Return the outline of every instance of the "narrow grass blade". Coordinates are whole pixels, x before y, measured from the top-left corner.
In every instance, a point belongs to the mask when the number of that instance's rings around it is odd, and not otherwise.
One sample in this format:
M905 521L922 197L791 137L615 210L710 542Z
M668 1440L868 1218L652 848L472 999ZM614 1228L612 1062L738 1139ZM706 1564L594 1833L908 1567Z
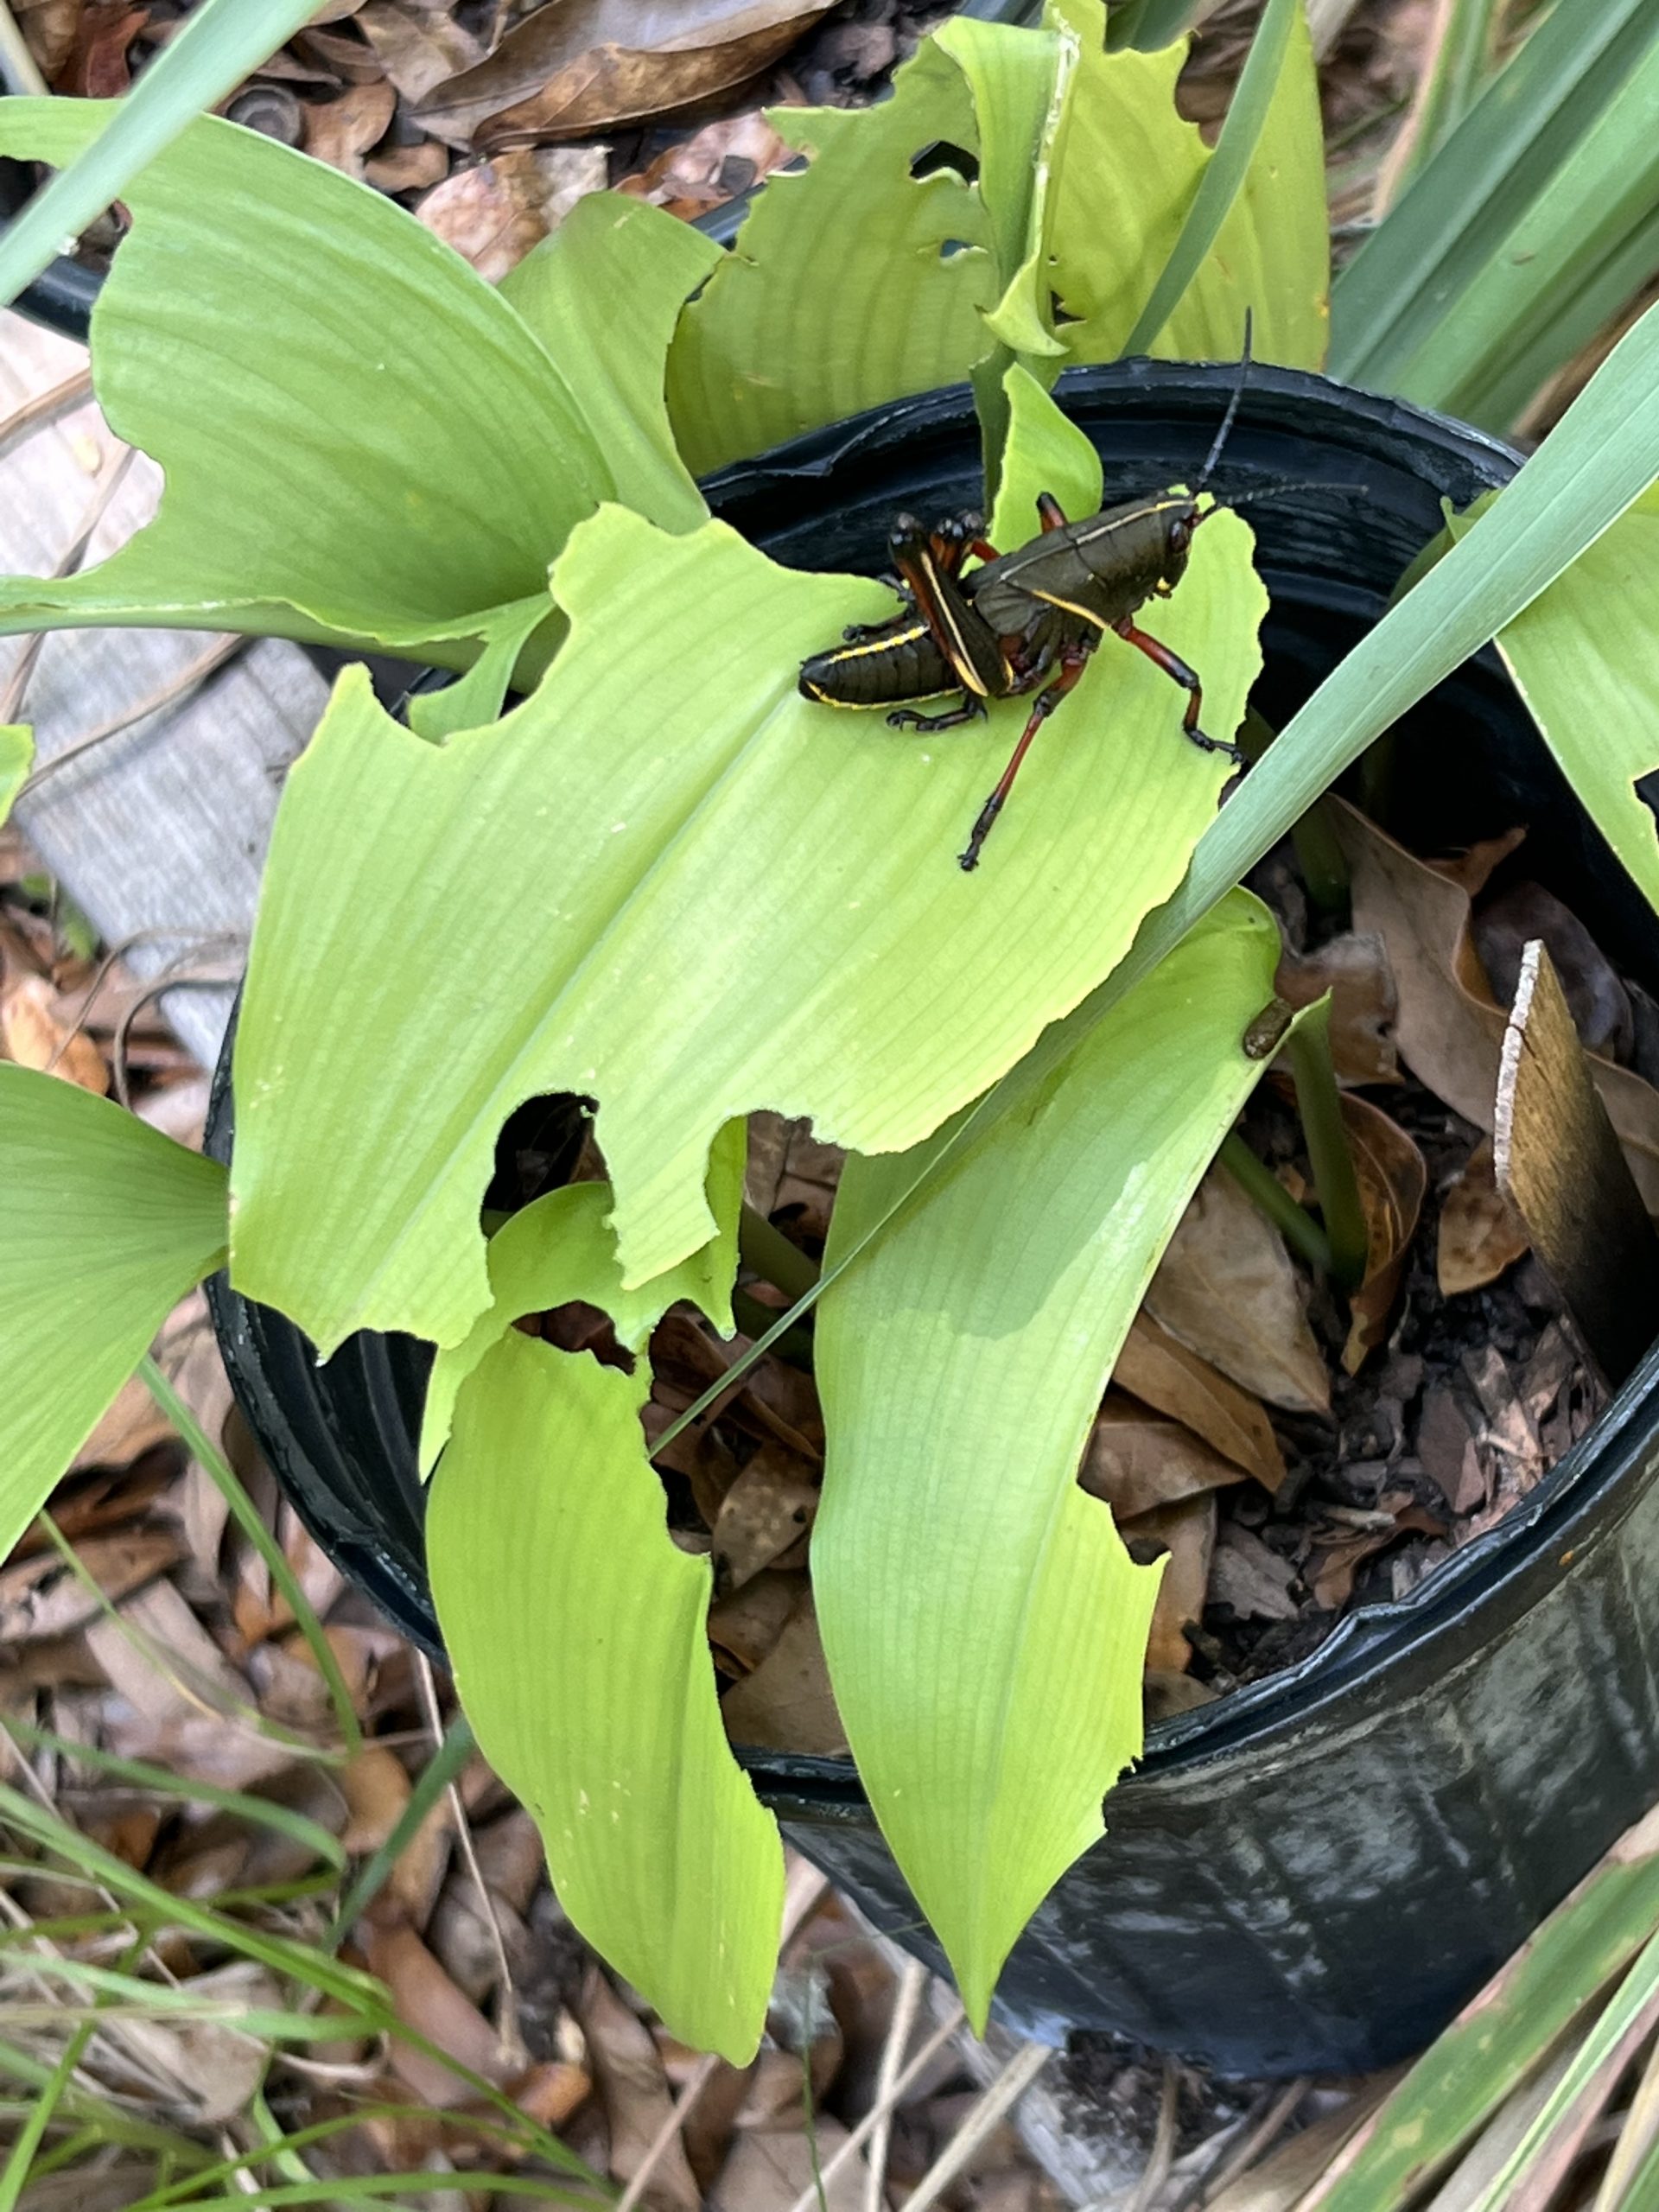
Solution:
M71 1741L13 1714L0 1722L9 1734L26 1744L49 1749L105 1773L183 1802L211 1804L232 1814L244 1821L283 1834L335 1868L344 1868L347 1857L338 1839L315 1821L272 1800L224 1788L195 1778L179 1776L144 1762L124 1758L98 1748Z
M464 1715L457 1714L448 1728L442 1742L416 1781L399 1819L385 1841L365 1863L340 1903L324 1941L327 1952L334 1951L385 1882L401 1854L450 1783L458 1776L476 1747L473 1732Z
M1469 285L1492 266L1519 217L1547 194L1551 181L1659 37L1650 0L1604 0L1592 10L1559 5L1499 74L1340 275L1332 298L1331 373L1374 389L1396 390L1405 366L1430 336L1457 318Z
M353 1754L362 1747L362 1734L345 1678L322 1626L280 1545L270 1532L235 1473L154 1359L146 1356L137 1370L141 1379L225 1499L238 1526L258 1554L290 1610L327 1687L346 1751Z
M1211 160L1206 165L1173 249L1122 349L1127 356L1146 353L1171 319L1211 249L1244 183L1290 54L1294 32L1306 36L1303 0L1268 0Z
M117 199L134 175L198 115L216 105L315 13L312 0L201 0L130 92L117 105L100 135L86 154L60 173L0 235L0 302L10 302L94 219Z

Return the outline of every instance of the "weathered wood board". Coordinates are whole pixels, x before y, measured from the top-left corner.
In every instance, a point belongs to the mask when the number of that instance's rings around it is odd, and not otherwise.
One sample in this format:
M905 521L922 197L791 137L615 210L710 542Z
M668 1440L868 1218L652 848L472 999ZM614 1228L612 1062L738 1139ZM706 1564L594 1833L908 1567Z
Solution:
M207 1066L216 1055L251 931L261 868L284 771L305 744L326 701L327 686L296 645L267 639L252 644L187 698L97 746L20 801L16 817L31 844L111 945L124 945L130 970L148 981L172 972L219 979L170 989L162 1004L180 1039ZM20 718L34 725L40 761L167 688L213 640L196 633L137 630L67 632L47 639ZM96 408L89 404L0 459L0 570L50 574L81 528L94 497L99 462L114 444ZM58 385L85 362L84 349L7 313L0 314L0 423L29 397ZM95 538L88 559L102 558L154 509L161 473L142 455L133 462ZM27 641L0 639L0 691Z

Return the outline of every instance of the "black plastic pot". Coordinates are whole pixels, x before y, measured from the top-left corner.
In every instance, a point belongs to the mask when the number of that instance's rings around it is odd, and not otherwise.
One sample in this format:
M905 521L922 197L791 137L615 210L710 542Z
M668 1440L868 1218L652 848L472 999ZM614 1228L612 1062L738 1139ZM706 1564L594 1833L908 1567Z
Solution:
M1145 1764L1109 1801L1109 1836L1063 1878L1014 1953L999 1991L1002 2017L1032 2034L1101 2027L1249 2075L1377 2067L1422 2045L1659 1790L1659 1493L1653 1482L1659 1362L1649 1359L1598 1427L1503 1525L1465 1549L1404 1602L1361 1611L1299 1668L1153 1730ZM1515 456L1475 431L1305 374L1257 371L1217 480L1223 498L1274 479L1313 479L1324 488L1250 511L1272 601L1257 705L1281 723L1383 607L1402 569L1439 525L1443 494L1461 505L1512 474ZM422 1563L414 1450L423 1357L410 1342L359 1337L322 1370L288 1321L241 1301L219 1281L213 1310L238 1397L284 1486L322 1543L416 1640L437 1648ZM1494 657L1468 663L1404 722L1394 741L1401 835L1459 842L1528 821L1529 868L1567 899L1628 971L1658 983L1659 932L1545 753ZM977 498L977 431L964 390L905 401L725 472L707 488L714 508L778 558L804 567L879 568L893 512L944 512ZM1058 396L1103 452L1110 496L1192 477L1233 383L1233 371L1135 362L1063 377ZM746 1762L790 1839L907 1947L940 1964L847 1762L760 1754ZM229 1131L222 1068L215 1141Z
M91 312L102 282L100 274L69 257L60 256L14 302L22 313L68 337L85 341L88 334ZM984 20L1014 24L1032 23L1041 14L1042 0L961 0L957 12ZM29 166L15 161L0 161L0 231L30 196L35 186ZM723 245L731 244L753 197L756 186L697 219L697 226Z

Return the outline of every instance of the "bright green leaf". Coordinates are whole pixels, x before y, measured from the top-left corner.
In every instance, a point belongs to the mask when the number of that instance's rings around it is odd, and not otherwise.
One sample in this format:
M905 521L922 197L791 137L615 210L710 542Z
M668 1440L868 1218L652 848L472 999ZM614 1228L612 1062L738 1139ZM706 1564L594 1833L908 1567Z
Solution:
M970 91L977 127L980 194L989 226L989 245L1003 291L986 318L988 331L1011 353L1062 361L1067 348L1053 334L1046 255L1052 142L1078 54L1078 40L1071 29L1039 33L956 16L936 33L936 46L961 72Z
M576 250L545 283L572 312L556 353L444 243L385 196L257 134L207 118L180 137L126 192L134 219L93 315L99 396L117 432L162 463L167 483L158 518L107 561L72 578L0 583L0 631L118 623L226 627L389 646L461 667L529 603L545 602L547 572L574 522L617 488L609 454L625 452L628 494L671 527L696 518L683 467L661 449L660 375L666 313L654 303L658 352L640 354L622 396L572 306L585 282L611 283L616 256ZM89 143L105 111L98 105L56 99L0 101L0 152L63 162ZM646 412L635 435L626 430L636 397Z
M555 232L507 274L500 292L556 360L585 358L593 370L582 393L583 416L607 459L618 499L671 530L693 530L707 518L707 506L677 448L669 423L664 389L664 363L684 302L725 259L721 248L689 224L626 194L603 192L580 200Z
M1075 361L1109 360L1120 355L1179 242L1204 176L1216 157L1174 109L1174 85L1186 53L1184 43L1155 54L1103 51L1100 0L1051 0L1054 14L1077 30L1084 48L1054 154L1055 188L1051 236L1056 286L1071 316L1063 332ZM1226 359L1238 354L1246 308L1253 310L1256 357L1284 365L1317 367L1324 359L1329 255L1317 93L1306 24L1297 21L1250 164L1211 248L1149 350L1166 358Z
M1498 635L1497 644L1522 696L1573 790L1649 901L1659 911L1659 849L1653 813L1634 788L1636 779L1659 769L1659 486L1650 490ZM1465 536L1475 518L1449 518L1454 539Z
M237 0L201 0L145 67L142 79L120 102L105 105L94 139L83 148L73 170L52 181L21 215L9 222L0 245L0 302L10 302L63 250L63 241L82 232L116 200L124 198L134 177L196 117L231 93L308 20L307 0L265 0L253 9Z
M635 1289L622 1288L607 1221L613 1198L607 1182L586 1182L554 1190L512 1217L491 1239L486 1251L492 1301L461 1345L438 1351L428 1384L419 1452L423 1472L429 1471L448 1435L456 1394L467 1375L518 1319L578 1300L608 1313L618 1343L636 1351L670 1306L684 1298L696 1302L723 1336L733 1333L730 1300L737 1260L737 1235L747 1148L745 1124L736 1120L718 1135L712 1148L706 1195L719 1230L715 1239L672 1270Z
M10 1551L141 1357L173 1305L221 1261L226 1237L225 1173L109 1102L52 1076L0 1063L0 1556Z
M672 2035L741 2064L753 2056L765 2020L780 1923L784 1864L773 1819L759 1804L726 1744L703 1624L712 1580L708 1562L681 1551L668 1533L662 1484L646 1457L639 1416L650 1381L643 1364L632 1376L509 1330L461 1387L450 1444L434 1478L427 1528L434 1596L460 1694L486 1756L537 1822L559 1899L576 1927L658 2009ZM603 1265L609 1239L595 1225L594 1264Z
M0 726L0 823L3 823L30 771L35 755L32 731L27 727L16 725Z
M1244 1028L1271 996L1279 935L1266 911L1239 893L1039 1083L1010 1077L1011 1109L820 1305L816 1368L830 1440L811 1560L819 1619L841 1715L884 1835L950 1958L978 2030L1007 1948L1060 1872L1102 1834L1101 1798L1141 1746L1141 1672L1159 1572L1134 1566L1105 1510L1074 1481L1085 1435L1146 1284L1208 1161L1262 1070L1241 1048ZM827 1259L860 1236L915 1172L913 1159L850 1160L840 1189Z
M1010 425L1008 445L995 506L990 519L989 542L1003 549L1023 543L1033 532L1038 520L1037 500L1045 493L1053 494L1069 517L1082 518L1100 510L1103 491L1103 462L1090 438L1052 404L1036 378L1017 364L1004 377L1005 397Z
M1256 286L1271 306L1267 347L1269 359L1316 368L1323 361L1329 272L1321 124L1317 78L1304 0L1268 0L1211 158L1203 170L1179 239L1122 349L1131 354L1149 351L1162 335L1164 350L1224 357L1231 351Z
M1144 913L1179 883L1229 768L1181 740L1178 693L1141 656L1109 639L1036 751L976 875L955 859L1027 712L1012 701L964 734L897 737L878 715L830 712L796 691L800 658L893 604L878 585L779 569L720 524L675 538L609 507L576 533L555 578L571 635L537 693L505 721L431 747L394 724L351 671L283 792L238 1035L233 1276L244 1291L293 1314L326 1351L365 1325L459 1343L490 1299L478 1213L498 1128L524 1096L563 1090L595 1096L625 1282L644 1284L708 1243L715 1227L702 1189L709 1145L726 1122L761 1105L813 1116L824 1136L864 1152L910 1147L988 1084L1122 957ZM1211 731L1232 730L1259 663L1255 630L1266 607L1242 520L1224 513L1205 527L1160 629L1204 675Z
M981 199L953 169L913 179L910 166L936 142L976 150L977 131L968 88L959 71L928 41L897 73L891 98L865 110L782 109L771 118L782 134L812 156L803 175L775 174L751 208L731 252L683 316L669 359L669 408L681 451L697 474L888 399L960 380L986 348L981 310L994 305L999 289Z

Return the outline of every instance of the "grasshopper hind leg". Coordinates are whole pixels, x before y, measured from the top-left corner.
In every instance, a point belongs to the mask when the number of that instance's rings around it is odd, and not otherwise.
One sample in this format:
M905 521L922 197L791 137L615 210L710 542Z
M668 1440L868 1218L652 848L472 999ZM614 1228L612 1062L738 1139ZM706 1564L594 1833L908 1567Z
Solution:
M1196 672L1170 648L1138 628L1128 616L1113 626L1117 635L1139 650L1189 695L1182 726L1185 736L1200 750L1224 754L1240 767L1248 766L1248 756L1235 743L1211 737L1198 726L1203 696L1201 682Z

